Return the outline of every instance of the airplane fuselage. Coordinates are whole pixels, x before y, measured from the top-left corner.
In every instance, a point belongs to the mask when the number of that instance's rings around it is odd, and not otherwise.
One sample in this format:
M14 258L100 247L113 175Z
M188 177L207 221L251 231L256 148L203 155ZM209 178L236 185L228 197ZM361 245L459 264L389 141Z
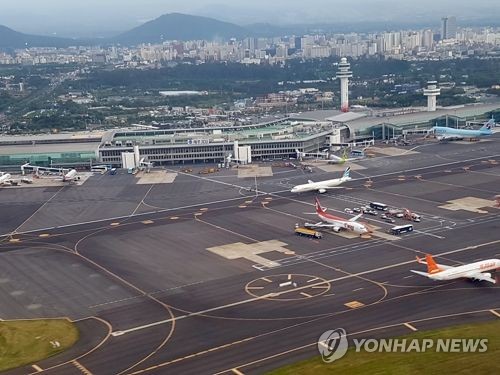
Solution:
M74 181L76 177L77 173L77 171L73 169L68 172L68 173L63 176L63 181L65 182Z
M4 184L11 180L11 175L7 173L0 176L0 185Z
M364 234L369 232L368 228L363 224L358 222L345 220L339 217L327 213L321 212L323 213L318 213L318 217L324 222L333 225L335 231L339 231L341 229L354 232L360 234Z
M491 135L492 134L491 130L480 130L458 129L446 127L437 127L437 126L433 128L436 136L440 140L452 139L475 138Z
M338 178L334 179L316 182L312 182L305 184L294 186L291 190L292 193L300 193L314 191L318 191L321 193L325 192L327 189L336 187L340 185L345 182L350 180L350 178Z
M496 259L489 259L486 260L451 268L431 274L430 277L439 280L451 280L459 278L467 278L469 277L474 278L474 275L477 274L490 271L493 271L500 268L500 260Z

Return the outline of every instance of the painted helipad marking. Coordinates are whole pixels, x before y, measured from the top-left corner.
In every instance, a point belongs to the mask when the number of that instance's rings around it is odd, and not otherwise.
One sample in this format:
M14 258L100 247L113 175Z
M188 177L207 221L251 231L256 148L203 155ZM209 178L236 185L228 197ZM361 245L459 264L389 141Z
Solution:
M32 368L38 372L40 372L44 371L41 367L35 364L34 365L33 363Z
M331 284L326 280L316 276L300 274L280 274L276 275L270 275L266 277L267 283L261 278L250 281L245 287L245 291L252 296L258 298L262 298L270 300L291 301L317 297L326 293L330 290ZM307 281L312 279L323 280L320 284L315 283L307 284ZM281 289L290 292L284 297L281 296Z
M50 234L46 233L42 233L44 234L40 234L39 237L42 238L46 238L50 236Z
M414 326L409 323L404 323L403 325L410 329L410 330L414 331L418 331Z
M343 304L348 307L353 309L365 306L364 304L358 301L353 301Z
M146 225L152 224L155 222L151 220L145 220L141 222Z
M271 283L273 282L269 279L265 277L262 277L261 280L263 280L269 283Z
M499 313L492 309L493 310L489 310L492 314L500 318L500 313Z

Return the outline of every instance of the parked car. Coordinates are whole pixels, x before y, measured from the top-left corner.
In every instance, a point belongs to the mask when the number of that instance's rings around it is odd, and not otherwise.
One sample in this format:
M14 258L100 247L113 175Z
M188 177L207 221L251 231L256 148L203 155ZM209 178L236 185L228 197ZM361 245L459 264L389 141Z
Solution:
M345 208L344 212L349 214L353 214L354 212L353 210L349 208Z
M361 213L361 209L356 207L357 208L353 208L352 211L356 213Z

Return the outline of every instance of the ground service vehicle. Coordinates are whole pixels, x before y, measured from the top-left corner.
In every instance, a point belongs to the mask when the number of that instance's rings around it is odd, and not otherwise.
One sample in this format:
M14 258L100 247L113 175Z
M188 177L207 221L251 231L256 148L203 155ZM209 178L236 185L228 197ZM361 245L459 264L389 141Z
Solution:
M298 235L303 236L320 239L322 238L322 234L320 232L310 229L302 227L296 227L295 229L295 233Z
M404 209L404 211L403 215L404 219L415 222L420 222L421 220L421 219L420 215L414 213L407 209Z
M413 230L413 225L411 224L406 225L396 226L390 229L390 233L394 235L399 235L405 233L412 232Z
M392 216L399 218L403 218L404 216L404 214L402 210L398 209L389 209L387 213L387 215Z

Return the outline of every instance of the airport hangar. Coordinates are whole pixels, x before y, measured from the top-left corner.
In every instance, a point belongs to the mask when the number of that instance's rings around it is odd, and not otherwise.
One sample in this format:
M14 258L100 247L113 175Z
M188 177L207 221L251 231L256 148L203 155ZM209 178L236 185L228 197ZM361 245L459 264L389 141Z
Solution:
M500 103L489 103L441 108L434 112L420 111L416 109L405 109L386 111L369 111L344 113L337 111L312 111L273 120L269 122L238 126L148 130L126 129L97 132L64 133L47 135L3 136L0 140L0 169L5 170L15 168L28 162L32 165L85 168L95 164L103 164L117 167L122 167L122 153L133 152L134 146L138 146L140 157L157 165L170 165L182 163L220 163L225 161L230 154L233 159L240 159L239 150L246 148L244 162L259 161L292 157L296 156L296 150L307 153L315 153L324 148L341 145L349 145L356 146L361 141L368 139L388 139L407 130L424 129L437 124L454 126L478 119L489 117L500 110Z

